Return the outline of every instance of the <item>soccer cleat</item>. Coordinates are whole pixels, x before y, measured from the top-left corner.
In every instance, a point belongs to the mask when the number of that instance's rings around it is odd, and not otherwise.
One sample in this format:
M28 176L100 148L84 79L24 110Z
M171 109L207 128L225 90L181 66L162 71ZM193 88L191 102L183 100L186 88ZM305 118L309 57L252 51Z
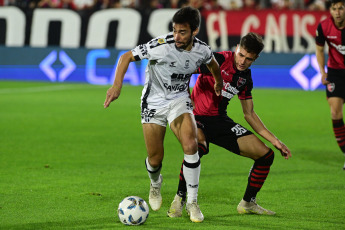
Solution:
M162 204L162 197L160 192L163 179L162 175L160 175L160 182L158 187L153 187L151 183L150 185L149 202L150 205L152 210L155 211L159 210Z
M275 215L276 213L272 211L265 209L257 204L255 200L254 200L250 202L244 201L243 198L239 204L238 203L237 210L239 214L250 214L267 215Z
M204 219L204 217L196 201L194 201L194 202L186 204L186 210L189 216L190 216L190 220L193 222L198 222L198 223L203 221Z
M182 215L183 208L185 204L185 201L183 201L183 198L176 194L173 201L172 202L170 208L167 213L168 216L172 218L179 217L183 216Z

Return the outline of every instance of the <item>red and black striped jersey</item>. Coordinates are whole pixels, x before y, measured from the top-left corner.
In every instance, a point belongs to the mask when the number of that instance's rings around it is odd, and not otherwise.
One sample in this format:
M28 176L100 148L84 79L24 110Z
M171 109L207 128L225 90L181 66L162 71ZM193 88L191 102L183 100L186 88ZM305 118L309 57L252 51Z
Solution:
M329 50L327 66L334 69L345 69L345 28L340 30L336 26L332 17L329 17L319 23L316 33L316 44L320 46L324 46L326 41L329 47Z
M220 66L221 74L223 81L223 88L220 96L217 96L214 90L214 85L215 81L213 76L205 65L201 65L198 71L200 73L192 92L192 99L194 102L194 115L209 116L226 115L229 102L236 94L240 100L252 99L251 91L253 87L253 83L250 69L243 71L238 71L234 65L234 53L230 51L224 51L222 52L213 53Z

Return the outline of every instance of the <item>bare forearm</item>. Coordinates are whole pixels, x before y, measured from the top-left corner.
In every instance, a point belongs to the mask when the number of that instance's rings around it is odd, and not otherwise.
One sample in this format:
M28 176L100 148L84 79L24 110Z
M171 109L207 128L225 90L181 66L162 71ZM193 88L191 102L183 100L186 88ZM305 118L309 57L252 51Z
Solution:
M115 77L114 81L113 86L114 87L121 89L122 87L123 82L125 74L128 68L129 64L131 61L131 56L128 52L121 56L118 62L117 67L115 73Z
M273 143L278 140L276 136L271 132L269 131L254 111L253 114L249 115L245 115L245 118L248 123L253 129L255 132L264 138L268 141L272 143Z

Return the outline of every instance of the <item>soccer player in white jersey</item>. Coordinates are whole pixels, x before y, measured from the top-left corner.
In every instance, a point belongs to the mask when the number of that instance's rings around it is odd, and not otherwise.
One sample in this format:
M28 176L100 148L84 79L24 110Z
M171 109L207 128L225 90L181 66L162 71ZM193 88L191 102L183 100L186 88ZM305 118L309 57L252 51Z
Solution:
M197 203L197 199L200 171L200 163L198 151L196 123L193 114L193 106L190 98L189 83L192 73L202 64L206 64L215 79L214 90L219 97L222 87L222 80L218 63L215 59L209 46L195 37L199 31L200 19L200 14L198 10L191 7L185 7L177 11L172 20L173 24L173 32L158 37L145 44L140 45L122 55L116 68L114 84L107 91L104 107L107 108L112 101L117 99L120 95L124 77L130 62L145 59L149 60L146 70L146 78L141 100L141 119L147 152L146 165L150 181L149 203L153 211L160 210L162 199L160 192L162 181L161 171L164 152L163 145L167 122L181 145L184 153L184 174L187 186L187 203L186 208L192 222L202 222L204 217Z

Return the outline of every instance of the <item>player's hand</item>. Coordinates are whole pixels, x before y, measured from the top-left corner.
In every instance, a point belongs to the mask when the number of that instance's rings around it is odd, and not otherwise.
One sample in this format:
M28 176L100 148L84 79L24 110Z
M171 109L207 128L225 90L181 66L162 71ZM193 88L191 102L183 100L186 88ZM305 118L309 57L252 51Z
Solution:
M327 73L323 73L325 74L322 74L321 81L323 85L326 85L330 83L327 79L328 74Z
M113 87L111 87L107 90L106 97L104 104L104 108L105 108L109 107L110 103L115 100L120 96L120 93L121 89L116 88L112 86Z
M217 96L220 96L221 95L221 91L223 87L223 82L215 82L214 87L215 92Z
M277 150L278 149L281 153L281 155L286 159L290 159L288 158L292 157L291 152L287 146L279 140L277 142L273 144Z

